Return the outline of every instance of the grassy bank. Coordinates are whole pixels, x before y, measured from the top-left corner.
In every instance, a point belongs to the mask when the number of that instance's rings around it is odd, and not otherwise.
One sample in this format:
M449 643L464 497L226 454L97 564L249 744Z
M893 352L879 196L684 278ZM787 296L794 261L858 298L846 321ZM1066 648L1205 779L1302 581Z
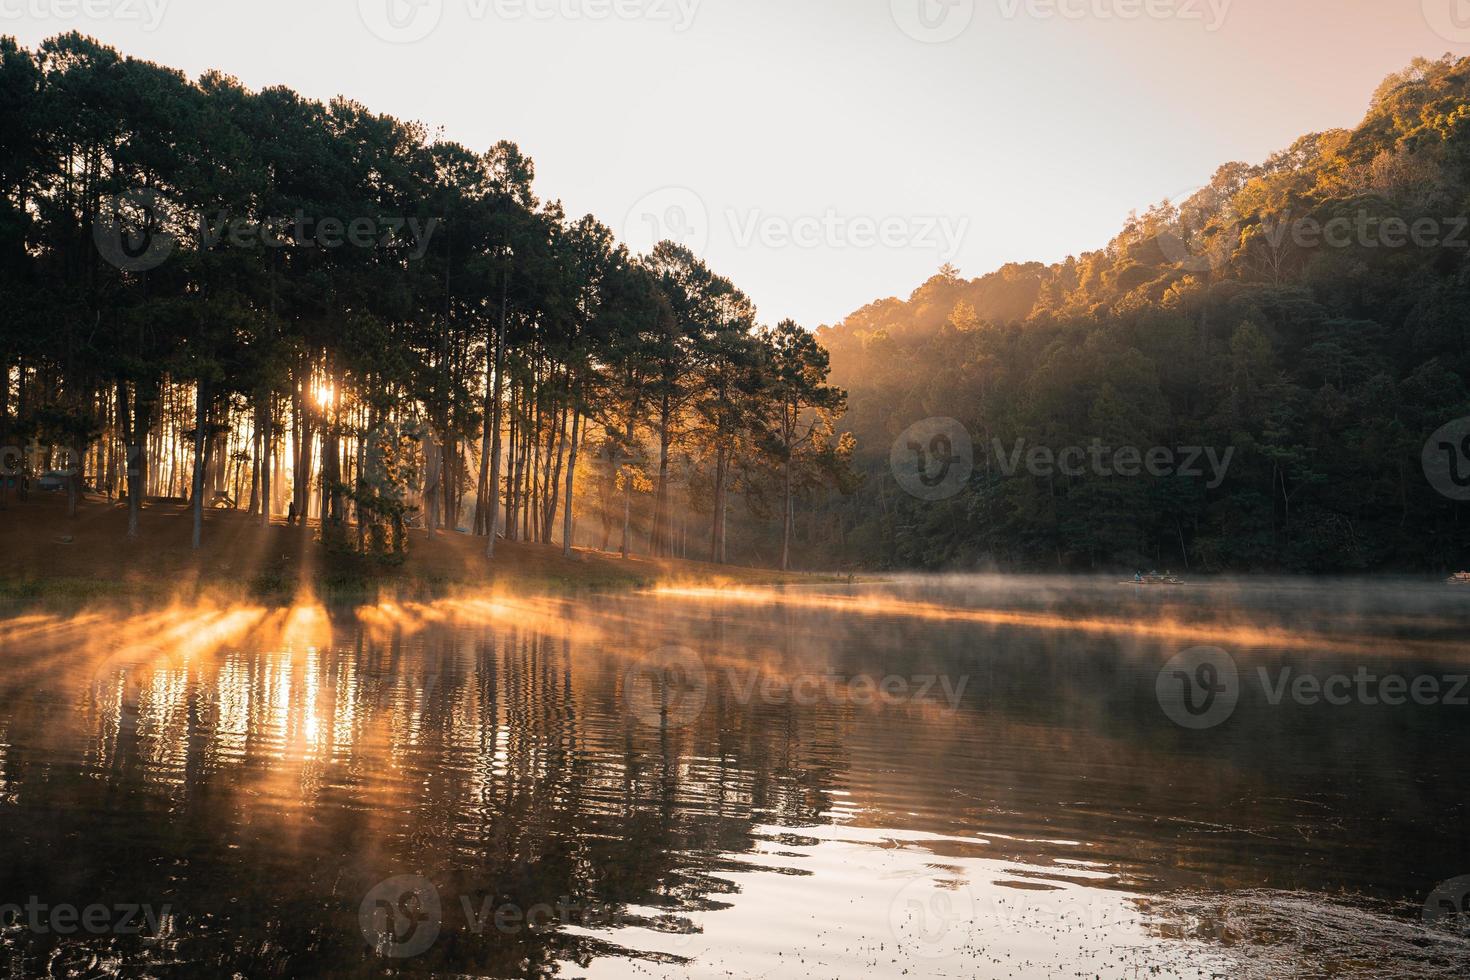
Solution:
M323 600L370 601L381 598L420 598L485 587L531 594L621 590L680 580L732 585L811 581L812 577L678 560L656 560L578 549L567 559L558 546L499 541L494 561L484 558L485 539L453 532L410 531L407 559L399 566L387 566L359 556L329 553L316 539L316 528L290 527L280 520L261 528L258 519L234 511L206 511L201 549L191 549L191 517L186 506L176 503L150 503L144 508L138 537L126 537L126 507L98 497L84 498L75 517L68 517L65 497L59 494L33 494L26 502L10 497L0 515L6 546L0 576L0 598L27 600L194 596L206 593L261 599L289 599L307 592Z

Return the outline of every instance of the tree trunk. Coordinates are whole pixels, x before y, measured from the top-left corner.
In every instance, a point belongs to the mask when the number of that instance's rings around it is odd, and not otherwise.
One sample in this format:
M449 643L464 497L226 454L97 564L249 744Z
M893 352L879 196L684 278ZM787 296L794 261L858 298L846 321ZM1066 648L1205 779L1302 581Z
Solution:
M554 461L554 466L549 454L548 463L550 467L547 498L544 517L544 543L553 544L555 518L560 495L561 477L566 458L567 420L566 416L571 406L567 406L558 415L556 434L557 443Z
M255 514L259 499L259 484L261 472L261 454L262 434L261 407L257 404L255 410L255 417L252 435L252 472L250 488L250 500L247 512L250 516Z
M425 472L422 496L425 513L425 526L428 536L432 538L436 529L438 518L440 471L440 460L439 449L431 430L423 444L425 459Z
M302 526L306 526L306 512L308 501L306 494L309 487L310 450L308 444L309 436L304 418L301 384L299 378L293 379L292 392L292 438L293 455L292 466L293 472L292 499Z
M520 482L521 462L523 451L521 444L524 440L522 411L520 405L520 392L517 385L511 384L510 400L509 484L507 490L507 507L506 536L508 541L519 541Z
M83 455L73 442L65 448L68 455L66 470L67 474L67 497L68 501L67 512L68 518L75 518L77 513L78 499L83 469Z
M630 545L631 499L631 480L625 479L624 485L622 531L621 536L620 551L621 559L629 559Z
M124 469L123 478L127 486L128 498L128 526L127 535L134 538L137 534L137 526L135 502L138 494L136 462L137 448L134 443L132 417L128 399L126 382L119 380L116 387L117 411L124 450Z
M494 376L492 404L488 407L493 417L491 423L491 457L488 496L487 558L494 559L497 527L499 519L501 463L501 412L504 354L505 322L505 302L503 297L500 325L496 337L493 371Z
M784 512L781 567L782 571L789 571L789 563L790 541L792 533L793 515L791 464L789 456L790 448L788 443L788 457L785 462L784 471L784 495L785 499Z
M568 455L565 490L563 525L563 555L569 559L572 555L573 525L573 491L580 433L580 405L574 406L570 448Z
M205 448L206 444L207 384L201 379L196 385L195 398L195 431L192 482L192 549L199 550L202 544L202 521L206 458Z
M156 381L139 381L134 385L132 433L127 452L127 474L129 491L128 538L136 538L139 534L140 515L143 499L147 492L148 468L148 445L157 392L155 387Z
M269 527L273 507L272 492L272 473L274 454L273 438L274 400L271 393L267 392L263 397L260 459L261 485L260 514L260 527Z
M672 510L669 500L668 476L671 439L670 433L672 409L670 396L665 392L660 402L659 441L659 463L650 551L655 556L672 557L673 539Z
M487 336L487 359L483 400L484 408L477 491L474 531L476 535L486 534L487 517L493 521L494 513L490 506L489 482L489 461L492 439L491 433L492 419L491 408L493 371L491 363L493 359L493 350ZM493 526L487 532L493 536Z
M632 473L627 471L624 475L623 512L623 522L620 552L623 559L629 559L631 532ZM631 415L625 427L625 446L633 446L634 424ZM631 454L627 457L631 461Z
M714 501L712 516L710 555L710 563L721 563L723 550L723 523L726 475L726 456L723 444L721 444L716 455Z

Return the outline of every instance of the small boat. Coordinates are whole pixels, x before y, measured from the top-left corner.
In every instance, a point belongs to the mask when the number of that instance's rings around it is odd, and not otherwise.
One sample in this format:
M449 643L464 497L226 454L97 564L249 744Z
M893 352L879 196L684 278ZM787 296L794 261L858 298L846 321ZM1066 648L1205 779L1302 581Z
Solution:
M1168 572L1161 574L1155 571L1147 573L1138 573L1132 581L1121 583L1127 585L1160 586L1181 586L1186 583Z
M1446 584L1466 586L1470 586L1470 572L1463 572L1463 571L1453 575L1446 580Z

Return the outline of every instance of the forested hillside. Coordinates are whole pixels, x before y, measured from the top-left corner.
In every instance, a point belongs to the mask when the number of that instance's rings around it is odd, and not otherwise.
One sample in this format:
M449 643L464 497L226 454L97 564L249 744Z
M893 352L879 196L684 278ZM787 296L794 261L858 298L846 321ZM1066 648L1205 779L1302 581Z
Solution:
M0 501L64 478L73 506L85 488L129 503L129 537L140 534L148 496L190 499L196 550L211 506L309 522L331 546L401 562L410 526L480 534L493 558L496 537L671 556L785 562L802 490L843 477L846 448L831 432L844 395L826 384L827 354L792 321L762 327L746 294L684 247L666 242L633 256L595 216L573 218L534 190L534 164L510 142L473 150L342 97L322 104L281 86L253 92L218 71L195 81L72 32L27 50L0 36ZM727 545L727 514L759 513L749 532L766 543Z
M1136 214L1106 247L1051 266L1021 263L968 282L948 267L908 298L876 301L818 335L832 355L833 380L851 391L846 427L856 434L862 491L829 507L845 531L831 558L896 567L1144 568L1323 571L1390 569L1440 571L1465 565L1470 511L1431 486L1420 458L1427 439L1443 424L1469 414L1466 335L1470 312L1470 60L1419 61L1380 85L1360 126L1308 135L1259 165L1227 163L1198 194ZM1011 454L1019 439L1032 446L1211 447L1222 457L1233 448L1226 478L1101 474L1092 466L1039 476L1022 467L1007 476L993 446ZM902 492L890 471L889 446L908 426L933 415L957 418L974 439L975 464L967 485L946 500L921 500Z
M127 498L136 534L148 495L191 498L198 536L208 506L312 517L336 546L397 560L410 525L505 537L760 564L861 567L1355 571L1457 569L1470 561L1465 505L1435 487L1421 458L1432 433L1469 413L1466 332L1470 311L1470 61L1420 61L1382 83L1359 127L1308 135L1259 165L1225 164L1198 194L1137 214L1106 247L1054 265L1014 264L972 281L947 267L905 299L881 299L814 335L789 322L765 328L742 290L678 244L632 256L594 216L573 219L534 190L534 165L510 142L474 151L343 98L319 104L282 87L250 92L222 73L192 80L71 33L29 51L0 38L0 448L25 446L21 480L0 478L0 503L67 459L79 462L67 487ZM890 448L909 427L936 416L957 419L973 448L973 469L953 493L912 495L895 478ZM1143 460L1153 450L1194 450L1215 466L1157 474L1098 467L1121 449ZM903 442L899 455L949 453L950 442ZM1035 448L1084 465L1032 466Z

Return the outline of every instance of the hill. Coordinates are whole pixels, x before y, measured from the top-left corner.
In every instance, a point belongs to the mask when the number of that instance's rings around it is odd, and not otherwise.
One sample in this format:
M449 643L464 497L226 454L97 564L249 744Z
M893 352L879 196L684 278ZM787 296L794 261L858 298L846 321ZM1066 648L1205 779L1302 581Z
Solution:
M1107 246L1053 265L1015 264L970 281L948 266L905 300L881 299L817 334L831 353L832 379L851 393L844 426L856 436L863 489L830 507L846 529L829 560L888 567L1185 568L1315 572L1381 569L1443 571L1465 565L1470 514L1428 481L1421 458L1427 439L1446 423L1468 415L1466 326L1470 300L1470 61L1446 58L1415 63L1382 82L1357 128L1308 134L1261 164L1227 163L1195 195L1136 214ZM973 442L974 472L945 499L919 499L903 492L890 467L890 447L901 432L930 417L956 418ZM1190 447L1229 460L1227 472L1117 475L1113 450L1177 452ZM1091 450L1110 450L1099 468Z

